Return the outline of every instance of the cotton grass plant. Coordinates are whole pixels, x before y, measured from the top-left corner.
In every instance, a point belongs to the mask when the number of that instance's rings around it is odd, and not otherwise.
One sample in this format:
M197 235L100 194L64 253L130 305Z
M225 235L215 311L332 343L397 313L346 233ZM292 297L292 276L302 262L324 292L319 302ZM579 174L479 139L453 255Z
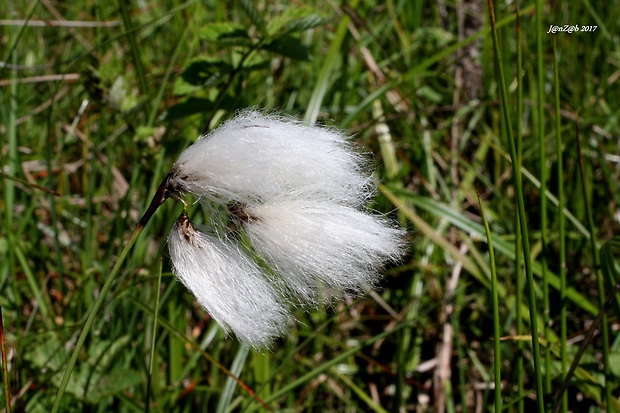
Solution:
M233 241L224 228L216 228L218 239L206 235L189 222L187 214L182 214L168 239L174 270L185 285L224 328L235 333L245 344L261 349L285 330L287 316L283 301L306 308L347 293L361 293L376 283L382 263L397 260L402 253L403 233L381 217L364 211L363 205L373 194L372 175L342 133L324 128L305 126L291 119L263 115L256 111L245 111L198 141L183 152L162 184L164 194L180 200L186 191L201 201L227 204L227 210L246 234L252 250L247 253ZM251 258L253 252L268 267L264 270ZM157 205L162 198L153 200Z
M493 411L538 411L540 382L545 411L618 411L618 306L615 300L620 203L618 38L619 2L521 1L521 29L518 41L516 2L494 2L499 50L494 52L486 2L351 1L344 3L307 0L292 8L286 1L184 2L32 2L0 1L0 104L1 165L0 298L7 350L3 388L6 410L49 411L57 393L53 411L312 411ZM315 218L302 239L298 221L282 226L286 216L321 217L309 200L311 176L300 182L306 188L283 200L264 180L253 186L234 181L225 163L217 171L226 181L193 187L178 174L173 185L161 186L149 216L131 233L155 190L191 142L239 108L256 104L303 116L305 125L326 118L355 136L355 146L343 143L361 180L335 193L321 189L320 202L359 221L367 202L382 213L398 207L401 222L412 227L407 259L388 269L372 299L340 299L345 289L354 296L377 281L375 270L357 256L350 263L359 277L343 287L341 277L304 264L303 247L284 256L286 234L295 233L300 244L336 260L311 233L321 230ZM261 291L269 298L256 307L252 297L234 297L242 308L267 308L271 318L253 318L263 336L226 314L239 314L210 297L196 299L174 274L168 237L176 237L184 258L175 262L193 281L216 261L203 262L206 251L231 272L249 274L237 288ZM523 250L516 203L516 175L521 175L530 250ZM380 196L369 200L367 158L353 149L377 153ZM517 132L517 172L513 173L504 114ZM548 33L549 24L598 26L594 32ZM538 318L541 354L535 370L530 316ZM249 118L241 128L230 122L228 134L267 131ZM474 198L479 191L491 234L488 238ZM524 254L530 257L534 296L523 272ZM207 278L222 298L231 291L228 284ZM494 57L503 62L505 92L501 92ZM497 284L493 286L488 240L492 238ZM264 179L264 171L246 162L237 165ZM541 200L547 197L547 224L542 224ZM291 122L287 117L269 116L268 122ZM289 188L300 177L286 172ZM175 222L184 206L188 202L187 217ZM546 247L541 244L541 228L547 227ZM496 295L500 314L490 311ZM247 333L242 344L234 330Z
M232 333L247 346L263 350L287 331L292 321L291 307L312 307L347 294L361 294L377 283L383 263L398 260L404 250L403 231L379 215L366 211L363 206L374 194L373 178L365 162L342 133L325 128L305 126L295 120L248 110L242 112L186 149L158 188L148 208L123 253L127 251L158 208L169 198L178 200L187 208L184 196L189 193L200 202L225 205L224 209L208 208L211 212L225 210L236 230L216 225L212 234L192 223L185 209L176 221L167 239L173 270L179 279L226 333ZM125 255L121 254L89 316L73 354L78 353L94 316ZM66 385L74 360L73 356L62 380ZM225 218L208 216L215 223L230 222ZM240 242L241 230L250 242L245 245ZM62 384L56 405L62 396Z

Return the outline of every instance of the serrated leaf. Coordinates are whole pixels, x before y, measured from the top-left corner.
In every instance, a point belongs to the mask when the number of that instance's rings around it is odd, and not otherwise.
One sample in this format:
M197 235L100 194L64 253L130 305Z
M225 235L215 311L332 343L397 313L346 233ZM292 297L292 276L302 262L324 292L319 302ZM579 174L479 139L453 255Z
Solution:
M310 55L309 48L301 43L300 39L296 37L288 35L288 36L279 37L261 46L262 49L287 57L298 60L310 60Z
M232 66L228 63L220 59L206 58L201 58L191 62L185 69L181 76L188 83L192 85L203 85L207 84L212 85L214 84L225 75L229 73L233 70Z
M299 32L321 26L327 23L331 19L324 18L317 14L312 14L302 17L293 19L284 23L278 31L278 35L288 34L292 33Z
M250 38L244 27L235 23L225 22L217 22L215 23L210 23L202 27L199 33L199 37L210 42L215 42L220 44L235 45L249 45L251 42Z

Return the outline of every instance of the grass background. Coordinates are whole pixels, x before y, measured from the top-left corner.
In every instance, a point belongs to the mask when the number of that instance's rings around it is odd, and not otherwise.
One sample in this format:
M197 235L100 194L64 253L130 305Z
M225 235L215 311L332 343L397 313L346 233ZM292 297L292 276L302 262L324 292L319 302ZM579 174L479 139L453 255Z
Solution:
M164 239L181 206L170 202L160 209L132 249L95 320L62 399L59 411L218 411L267 411L252 393L273 411L489 411L503 406L510 411L544 408L550 410L568 367L583 343L585 351L566 388L565 411L618 411L620 375L619 304L612 300L601 327L591 328L615 282L614 235L618 233L620 105L619 2L557 1L537 6L531 1L522 2L519 33L515 2L494 3L507 98L502 98L486 3L479 1L248 1L5 1L0 4L0 161L1 167L0 296L5 354L2 407L10 391L13 411L49 412L72 350L90 307L161 180L183 148L241 107L256 106L344 129L374 158L382 187L373 208L390 213L409 229L409 253L400 265L387 269L381 291L363 298L345 300L329 308L296 312L301 323L269 353L253 353L225 336L170 273ZM529 299L521 257L509 136L522 154L523 194L543 363L535 370L530 334ZM598 26L594 32L546 34L550 25ZM480 196L493 242L496 272L492 268L477 192ZM494 329L500 335L499 366L494 363ZM494 317L492 291L498 296L498 316ZM494 393L495 379L501 380L501 392ZM236 386L227 369L244 383Z

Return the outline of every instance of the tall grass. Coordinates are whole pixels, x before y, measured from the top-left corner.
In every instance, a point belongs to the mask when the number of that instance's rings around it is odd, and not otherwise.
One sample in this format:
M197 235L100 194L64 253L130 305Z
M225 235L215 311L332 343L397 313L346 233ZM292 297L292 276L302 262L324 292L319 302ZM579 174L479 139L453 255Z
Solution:
M617 268L619 181L620 101L618 67L620 5L617 0L594 5L590 2L520 2L519 20L514 2L493 2L496 28L492 36L488 4L471 1L304 2L264 1L48 2L9 0L0 3L0 215L0 297L4 375L0 404L8 411L243 411L473 411L510 410L619 411L618 333ZM407 257L387 270L377 294L347 298L329 307L297 310L299 324L269 352L257 353L228 338L172 276L164 240L179 206L164 204L144 228L139 221L159 183L184 147L239 109L252 106L289 113L306 121L345 129L375 164L380 194L369 207L393 216L409 229ZM599 26L593 31L546 33L551 25ZM207 223L209 218L198 204L188 206L195 222ZM488 226L487 232L475 194L479 192Z

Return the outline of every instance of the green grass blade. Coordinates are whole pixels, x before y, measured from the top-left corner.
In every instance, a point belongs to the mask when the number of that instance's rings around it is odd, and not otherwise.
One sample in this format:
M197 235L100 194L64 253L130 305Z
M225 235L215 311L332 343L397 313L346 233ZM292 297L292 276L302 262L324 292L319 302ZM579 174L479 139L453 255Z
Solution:
M516 130L517 136L516 145L519 167L522 168L522 161L523 121L522 117L523 111L523 66L522 57L523 51L521 29L521 14L519 8L519 0L515 2L516 8L516 25L517 47L517 125ZM515 239L514 276L516 287L515 297L516 305L516 331L517 335L522 335L524 331L522 308L524 280L522 259L523 255L522 248L522 244L517 241L521 239L521 229L518 214L515 214L514 222L515 232ZM517 387L517 409L518 413L524 413L525 406L524 401L525 397L524 384L524 343L521 341L517 341L517 361L516 365Z
M216 413L226 413L231 403L237 383L237 382L230 377L227 377L220 396L216 410ZM239 377L244 366L248 355L250 351L246 346L240 346L230 368L230 371L234 376Z
M136 36L128 8L129 1L125 0L118 0L119 9L124 24L133 62L135 67L140 92L145 101L145 106L147 109L147 114L151 109L149 88L146 77L146 71L142 60L140 48L136 40Z
M151 127L153 126L159 109L168 85L169 80L173 70L181 52L184 48L189 31L189 26L186 25L178 41L165 72L165 73L154 99L151 107L150 112L146 126Z
M370 410L367 410L372 412L381 413L388 413L388 411L373 401L371 396L370 396L362 389L354 383L354 382L335 368L330 372L354 392L358 397L364 401Z
M325 56L322 67L319 73L309 102L308 103L304 119L305 125L313 125L316 121L325 95L330 85L330 80L333 72L339 59L340 50L348 31L348 26L351 19L347 16L343 16L339 24L326 56ZM360 0L354 0L348 3L348 7L355 9Z
M566 377L568 366L567 345L567 299L566 292L567 288L566 271L566 248L565 217L563 213L558 214L559 236L559 266L560 288L560 359L562 380ZM559 203L558 207L559 211L563 211L565 207L564 186L563 149L563 144L561 130L560 95L559 68L559 59L557 49L557 39L554 35L553 40L554 64L555 113L556 122L555 123L557 159L557 176L558 198ZM562 412L568 412L568 395L564 393L562 399Z
M490 229L479 194L477 194L481 215L484 224L489 252L489 259L492 279L491 284L492 286L491 290L493 318L494 323L493 327L494 339L494 392L495 404L494 409L496 413L500 413L502 409L501 384L501 362L500 339L501 331L499 311L499 303L498 284L492 238Z
M493 4L492 0L488 0L489 13L492 30L492 35L495 54L494 56L499 76L499 86L501 102L507 131L510 144L510 151L512 162L512 169L517 201L517 208L521 227L525 269L528 288L528 293L530 313L530 323L532 338L535 384L538 409L540 412L544 411L544 396L542 382L542 372L540 358L540 346L538 336L538 326L535 291L535 283L533 278L532 261L530 254L530 247L523 195L522 182L515 142L512 133L512 127L510 119L505 77L503 69L497 31L495 25L495 20Z
M597 280L597 288L598 292L601 329L602 337L602 346L604 381L604 405L607 411L611 411L611 402L612 398L610 385L606 385L611 379L609 341L610 340L608 322L608 318L605 311L605 281L601 269L600 252L597 246L597 239L593 216L588 197L588 183L584 169L584 165L579 134L577 133L578 166L581 179L585 209L590 235L590 247L593 259L593 266L596 270ZM571 375L567 374L567 380Z
M416 213L399 198L401 198L415 206L440 218L445 219L451 224L464 231L473 237L485 238L483 226L464 216L447 205L437 202L431 199L417 196L403 190L393 191L380 184L379 189L392 203L396 207L404 213L406 217L428 237L439 246L452 254L456 258L461 256L457 249L451 248L449 243L443 238ZM567 287L567 297L578 306L585 310L589 313L595 315L598 311L597 307L589 301L587 297L573 287ZM511 260L515 260L515 246L510 242L496 235L494 244L495 250ZM547 277L551 286L559 291L560 285L559 277L548 270ZM542 271L540 263L533 263L533 273L541 277ZM474 274L477 278L483 276L476 268ZM471 266L473 262L468 261L466 267L469 271ZM479 279L485 286L489 286L483 278Z
M274 401L299 386L303 385L313 378L317 377L318 375L336 365L342 361L357 353L362 349L371 345L378 341L395 333L403 328L412 326L408 323L401 323L389 330L387 330L373 337L346 351L341 353L337 356L315 368L292 382L285 385L275 392L269 397L264 400L267 403Z
M578 350L573 359L562 384L558 389L555 395L556 402L552 413L558 413L562 406L562 396L566 391L573 375L579 380L583 379L584 375L592 376L589 372L579 367L579 363L587 348L591 342L598 327L607 317L607 312L614 302L618 300L618 295L620 292L620 281L611 288L608 296L602 300L602 304L599 313L589 327L587 332ZM604 244L600 251L599 259L602 263L602 276L606 277L611 280L618 279L615 258L612 254L612 250L620 248L620 237L614 237L613 239ZM609 379L611 378L609 364L604 364L603 368L604 372L604 382L601 386L599 381L593 378L590 381L597 384L596 391L603 387L602 396L603 403L606 407L606 411L613 411L620 412L620 402L613 398L607 390ZM607 343L605 341L603 349L607 348ZM603 350L604 355L606 351L610 350Z
M67 387L70 376L76 363L85 341L97 314L103 303L114 281L125 261L129 252L145 227L141 225L138 225L120 254L118 259L108 276L99 293L98 297L89 310L88 315L85 321L75 346L67 363L65 369L60 385L50 413L58 413L62 399Z
M7 413L11 413L11 398L9 376L7 355L6 346L6 340L4 330L4 320L2 312L2 307L0 304L0 347L1 353L2 371L3 383L5 406L5 410Z
M547 184L548 174L547 170L546 143L544 126L545 124L544 107L545 103L544 86L544 80L545 67L543 51L543 38L546 34L542 26L543 1L537 0L536 5L536 42L537 58L536 62L537 82L537 88L536 95L537 103L536 134L538 143L539 155L538 161L539 169L540 190L542 194L539 199L540 205L540 228L542 251L540 258L542 269L543 295L543 335L546 340L549 340L551 333L550 316L551 318L549 290L549 283L547 275L547 257L549 256L548 245L548 216L547 197L543 195L547 192ZM545 350L544 357L545 368L544 383L545 394L550 394L552 389L551 378L551 353ZM549 405L545 407L549 410Z
M148 370L148 376L146 388L145 405L145 412L148 413L150 409L151 396L152 392L153 367L155 363L155 350L157 335L157 329L159 314L160 297L162 272L163 261L160 262L156 287L156 300L154 308L154 312L152 330Z

